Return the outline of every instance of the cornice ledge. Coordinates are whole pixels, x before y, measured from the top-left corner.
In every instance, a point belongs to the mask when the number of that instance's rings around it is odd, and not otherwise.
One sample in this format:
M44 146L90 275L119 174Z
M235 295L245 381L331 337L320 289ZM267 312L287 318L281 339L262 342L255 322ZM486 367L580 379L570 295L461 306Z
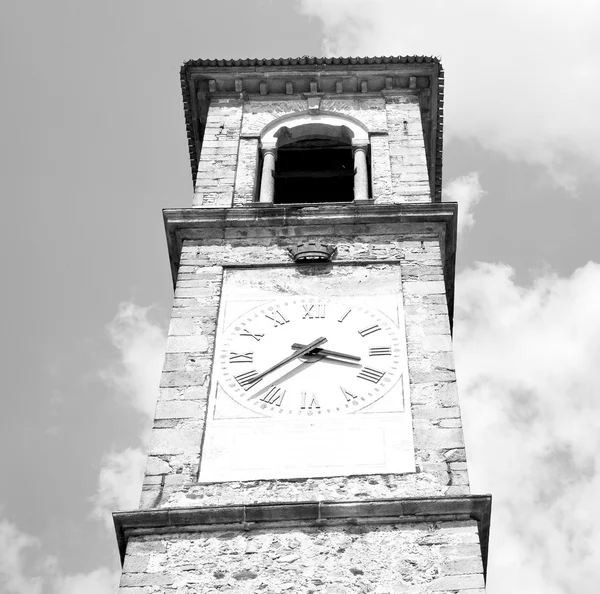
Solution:
M441 240L443 248L444 270L451 324L453 316L454 280L457 227L457 202L444 202L381 204L366 201L361 203L333 204L317 204L313 203L286 205L255 203L246 207L226 208L194 208L164 209L163 214L173 281L176 282L183 242L188 239L198 241L205 232L207 245L222 243L225 239L227 229L258 227L282 228L281 237L289 240L289 235L284 230L295 225L305 227L314 226L316 235L319 228L332 225L399 224L415 222L435 224L441 224Z
M196 207L186 208L164 209L163 216L167 230L175 225L211 226L219 222L225 227L243 226L252 223L262 226L277 223L286 226L305 224L312 218L325 221L329 224L334 220L341 220L355 219L359 222L367 222L372 219L393 221L402 218L416 220L450 219L456 216L457 204L452 202L405 203L395 204L379 204L369 201L368 203L326 204L305 203L288 205L253 203L247 207L225 208L200 208Z
M252 504L227 506L171 508L114 512L113 517L122 564L124 560L128 539L133 536L182 533L187 532L247 530L293 526L323 526L346 524L361 525L378 524L463 521L471 519L477 521L484 571L486 571L491 511L491 495L469 495L450 497L428 497L350 501L326 501Z

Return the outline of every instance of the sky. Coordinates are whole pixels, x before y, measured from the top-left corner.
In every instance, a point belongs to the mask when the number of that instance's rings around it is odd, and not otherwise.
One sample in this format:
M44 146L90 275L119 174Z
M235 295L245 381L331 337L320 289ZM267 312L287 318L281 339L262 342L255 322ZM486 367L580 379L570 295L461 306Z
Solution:
M596 0L444 1L370 0L222 0L218 2L135 0L75 1L5 0L0 21L0 65L3 75L0 146L3 223L1 259L5 276L2 410L0 428L0 594L107 594L116 592L119 564L110 511L136 508L163 352L172 291L161 209L192 206L192 187L179 83L179 66L186 59L320 55L431 55L441 57L446 73L445 96L444 199L459 202L459 239L456 286L455 345L459 386L473 493L493 493L488 593L592 594L600 580L600 520L594 505L600 497L600 400L597 377L600 360L600 192L599 103L600 4Z

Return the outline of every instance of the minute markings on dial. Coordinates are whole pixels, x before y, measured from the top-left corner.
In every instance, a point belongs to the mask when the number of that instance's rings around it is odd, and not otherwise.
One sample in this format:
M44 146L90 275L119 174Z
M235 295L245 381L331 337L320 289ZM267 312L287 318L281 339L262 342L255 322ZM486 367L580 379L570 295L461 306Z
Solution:
M373 383L378 383L382 379L385 374L386 373L375 369L365 367L358 373L357 378L363 379L369 381Z

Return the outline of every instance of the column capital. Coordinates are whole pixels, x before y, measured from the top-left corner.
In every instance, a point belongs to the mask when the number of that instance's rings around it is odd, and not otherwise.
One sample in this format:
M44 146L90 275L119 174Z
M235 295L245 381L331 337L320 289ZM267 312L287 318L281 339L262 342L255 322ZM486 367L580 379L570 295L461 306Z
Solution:
M352 147L353 155L357 152L363 152L365 153L365 155L368 150L369 145L364 143L360 143L362 144L353 144Z
M268 142L261 142L261 151L263 155L263 156L267 154L272 154L276 156L277 152L277 147L276 143Z

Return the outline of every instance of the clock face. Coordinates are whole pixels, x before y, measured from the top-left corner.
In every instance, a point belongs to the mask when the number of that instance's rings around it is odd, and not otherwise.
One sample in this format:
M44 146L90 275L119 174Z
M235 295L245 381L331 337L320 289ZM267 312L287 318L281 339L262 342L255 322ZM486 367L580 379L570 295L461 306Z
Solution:
M402 390L402 372L405 366L405 352L397 326L383 313L370 306L365 299L322 299L294 296L263 303L235 319L225 330L219 342L216 361L220 386L236 401L246 407L271 416L323 416L350 413L366 408L392 389ZM301 349L320 339L325 339L315 348L301 355Z

